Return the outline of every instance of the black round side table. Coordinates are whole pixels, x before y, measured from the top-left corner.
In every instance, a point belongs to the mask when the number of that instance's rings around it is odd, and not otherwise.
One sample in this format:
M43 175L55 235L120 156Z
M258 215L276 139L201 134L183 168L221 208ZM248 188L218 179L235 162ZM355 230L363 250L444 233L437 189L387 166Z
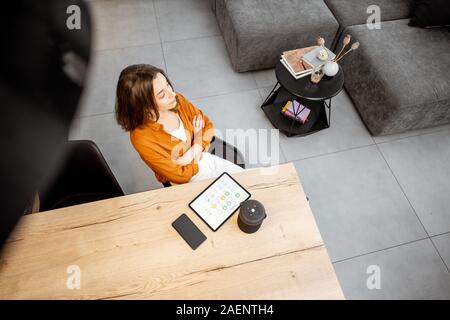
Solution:
M304 136L330 127L331 123L331 98L335 96L342 90L344 82L344 73L340 66L338 73L333 77L324 76L318 84L311 83L310 74L299 79L295 79L279 60L275 68L277 82L263 103L261 107L273 126L281 131L289 137L294 136ZM308 121L303 124L282 114L281 110L288 100L292 101L296 100L303 105L310 109L310 113L308 117ZM326 110L328 108L328 117Z

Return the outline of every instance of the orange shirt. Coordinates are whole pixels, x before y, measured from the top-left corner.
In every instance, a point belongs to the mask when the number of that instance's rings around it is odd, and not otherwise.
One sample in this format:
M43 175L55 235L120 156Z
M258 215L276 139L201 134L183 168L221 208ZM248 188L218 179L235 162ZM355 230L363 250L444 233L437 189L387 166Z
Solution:
M141 157L149 167L153 170L158 181L162 182L187 183L198 171L198 165L195 160L186 165L179 165L172 159L183 155L193 144L193 119L195 115L201 114L205 123L205 126L202 131L202 139L201 143L204 151L207 151L210 143L214 134L214 129L213 124L203 112L197 108L181 94L177 92L178 108L177 112L183 122L187 138L186 142L176 138L164 130L163 126L156 122L149 121L141 127L130 132L130 139L132 144Z

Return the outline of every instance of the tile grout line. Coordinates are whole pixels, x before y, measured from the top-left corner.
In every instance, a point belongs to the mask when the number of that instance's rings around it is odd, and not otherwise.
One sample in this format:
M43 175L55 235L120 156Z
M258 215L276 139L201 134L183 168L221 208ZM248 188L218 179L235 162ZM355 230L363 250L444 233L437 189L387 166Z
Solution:
M83 119L97 116L101 116L105 115L114 114L114 111L109 112L99 113L87 115L81 115L77 117L75 118L79 120Z
M450 234L450 231L446 231L448 232L445 232L437 234L430 236L431 238L440 236L448 234Z
M397 138L395 138L392 140L377 142L374 139L375 143L375 144L379 145L389 143L407 139L410 138L422 136L436 133L448 130L450 130L450 128L439 128L441 129L436 129L436 131L435 131L420 133L409 136Z
M93 1L94 0L90 1L86 1L88 4L89 2L93 3L96 2L94 3L106 2L110 2L113 0L97 0Z
M376 144L376 146L379 152L383 158L390 171L398 185L400 189L404 195L410 206L424 230L428 238L432 244L439 257L446 268L448 273L450 273L450 269L449 268L446 264L440 253L432 240L429 234L421 220L416 211L410 200L406 194L406 193L400 183L393 170L390 166L388 162L380 148L378 144Z
M428 238L430 238L430 236L428 232L422 222L415 209L410 200L407 196L406 193L397 178L393 170L389 164L383 153L377 143L376 145L377 149L380 154L388 167L391 173L399 187L402 192L404 196L407 200L411 208L419 221L425 232Z
M331 155L359 149L371 147L375 146L377 144L369 144L367 145L358 146L331 152L325 153L311 156L303 158L294 159L290 160L287 159L288 162L293 162L307 160Z
M160 39L159 43L161 50L163 60L164 64L164 68L165 72L169 75L169 70L168 72L166 60L164 52L163 44L161 36L159 21L156 7L155 2L156 1L152 0L153 10L154 8L155 20L156 24L158 33L159 41Z
M376 144L376 142L373 135L369 132L369 134L373 142L373 144ZM364 124L364 127L366 128L367 132L368 130L365 126ZM360 119L362 120L361 117Z
M266 89L270 90L274 87L272 86L270 87L263 87L257 88L259 92L261 99L261 104L263 103L268 96L268 93L267 96L263 96L263 92L262 94L261 90L265 90Z
M188 99L190 100L195 100L211 98L223 96L233 94L248 92L253 91L258 91L259 88L254 88L252 89L246 89L234 91L230 91L230 92L216 94L207 96L203 96L191 98Z
M177 42L193 40L197 40L207 38L212 38L221 36L220 34L214 35L210 35L195 37L183 39L163 41L161 38L159 27L158 18L156 17L155 20L156 20L158 31L159 41L157 42L152 42L134 45L130 45L126 46L109 48L101 49L93 49L94 52L101 52L108 51L125 49L130 48L137 48L142 47L159 44L164 44ZM103 0L106 1L111 1L109 0ZM155 11L155 17L156 13Z
M193 40L197 40L207 38L221 37L221 34L219 33L217 34L209 35L193 37L189 38L173 40L170 40L162 41L162 38L161 41L163 43L170 43L186 41Z
M425 240L429 239L429 237L424 237L426 238L422 238L415 240L410 241L396 245L387 247L382 249L372 251L362 254L357 255L339 260L333 261L332 260L332 264L344 262L349 260L359 258L368 255L372 254L377 253L391 249L403 246L409 244Z
M94 49L93 52L98 53L100 53L110 51L127 49L144 47L147 46L156 45L161 43L161 40L157 42L151 42L143 44L131 45L124 46L120 47L109 48L101 49ZM104 1L112 1L110 0L101 0ZM159 30L158 31L159 33Z
M263 98L261 96L260 92L259 91L258 84L256 79L255 74L252 70L251 73L253 80L255 84L255 86L258 91L259 97L260 95L261 101ZM263 102L262 100L261 103Z
M262 103L264 102L264 98L262 97L260 89L261 89L263 88L258 88L258 92L260 96L261 100L261 104Z
M434 242L432 238L430 236L430 240L432 244L439 256L443 262L446 268L448 273L450 274L450 270L449 266L445 263L445 261L441 255Z
M327 153L316 155L311 156L303 158L298 158L290 160L287 160L290 162L306 160L323 156L331 155L334 154L362 148L367 147L373 146L377 146L377 148L379 144L387 143L391 142L419 136L441 132L446 130L450 130L450 129L446 128L447 129L444 129L432 132L420 134L418 135L406 137L380 143L377 143L373 138L373 136L371 136L373 143L371 144L353 147L350 148ZM386 158L385 160L383 155L383 158L386 162Z

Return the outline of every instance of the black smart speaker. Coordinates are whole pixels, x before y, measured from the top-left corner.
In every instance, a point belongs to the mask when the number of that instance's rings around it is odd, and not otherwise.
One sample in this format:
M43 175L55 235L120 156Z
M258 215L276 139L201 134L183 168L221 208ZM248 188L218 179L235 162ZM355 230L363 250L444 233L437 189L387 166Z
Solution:
M240 208L238 219L239 228L243 231L247 233L252 233L257 231L260 227L263 221L267 217L264 206L260 202L256 200L251 199L242 202Z

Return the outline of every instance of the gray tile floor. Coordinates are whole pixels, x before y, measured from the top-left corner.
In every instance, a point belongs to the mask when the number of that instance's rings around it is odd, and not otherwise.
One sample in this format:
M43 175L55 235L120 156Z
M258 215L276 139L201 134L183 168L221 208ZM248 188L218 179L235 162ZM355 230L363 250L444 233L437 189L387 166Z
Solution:
M309 199L312 209L346 297L350 299L450 299L450 125L382 137L372 137L364 126L346 93L342 92L333 101L333 120L331 128L303 138L288 138L280 135L279 162L294 162ZM162 187L131 146L127 134L119 128L114 119L114 97L117 78L121 68L134 63L147 63L159 66L166 70L176 89L202 109L222 132L228 129L272 129L271 124L265 117L259 107L275 80L273 69L239 74L232 70L217 23L207 0L91 0L95 35L93 57L88 87L71 132L71 139L92 139L97 143L126 193L132 193ZM268 165L259 159L249 166ZM367 285L372 280L379 280L379 286ZM246 153L247 160L253 155Z

